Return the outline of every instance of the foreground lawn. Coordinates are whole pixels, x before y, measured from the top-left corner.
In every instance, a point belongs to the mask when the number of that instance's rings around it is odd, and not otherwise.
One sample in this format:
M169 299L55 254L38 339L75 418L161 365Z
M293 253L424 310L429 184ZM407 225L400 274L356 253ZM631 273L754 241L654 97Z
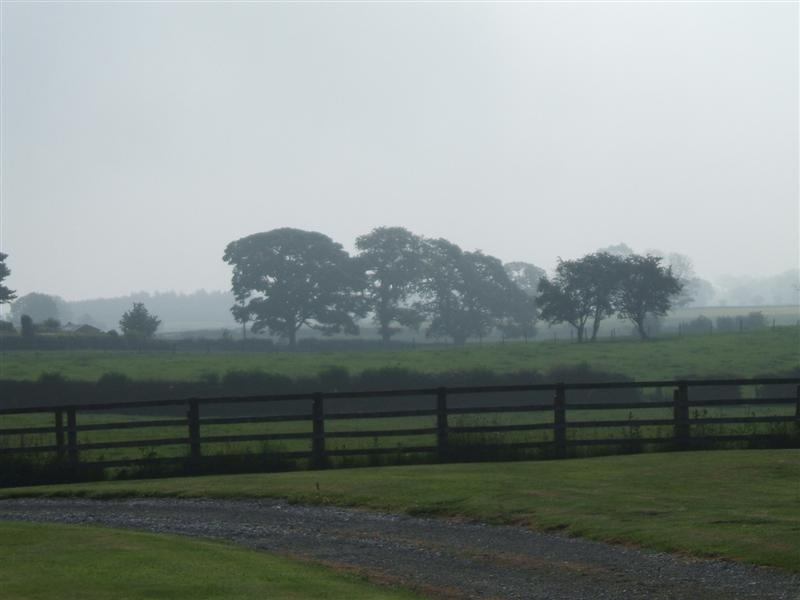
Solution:
M744 377L784 371L799 366L800 329L796 327L780 327L772 330L665 338L644 342L632 338L606 339L590 344L544 341L484 344L456 347L354 352L220 352L212 353L172 352L34 351L3 352L0 358L0 379L35 380L45 373L59 373L72 380L95 381L108 372L122 373L133 379L175 381L198 380L211 374L221 376L232 370L256 370L293 377L311 376L331 367L344 367L351 373L359 373L365 370L395 367L430 373L449 372L479 368L504 373L526 370L548 371L554 367L587 363L596 369L625 374L639 380L729 374Z
M106 498L130 496L217 497L281 497L293 502L354 506L413 514L474 519L497 523L516 523L544 530L554 530L606 541L632 543L650 548L740 560L800 572L800 450L741 450L729 451L653 454L552 461L412 466L265 474L199 477L0 489L0 497L61 495Z
M261 599L265 598L298 599L410 599L420 597L408 592L376 586L350 575L225 543L154 534L85 526L0 522L0 577L3 600L80 598L84 600L143 599L165 598L176 599Z

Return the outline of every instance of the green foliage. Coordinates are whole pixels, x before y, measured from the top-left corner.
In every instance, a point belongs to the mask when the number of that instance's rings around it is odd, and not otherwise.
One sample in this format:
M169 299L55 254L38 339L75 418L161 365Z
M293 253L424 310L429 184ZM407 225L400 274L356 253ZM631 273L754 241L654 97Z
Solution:
M554 279L542 278L539 284L540 295L539 300L543 318L554 323L567 322L575 328L579 343L585 340L587 323L591 318L593 323L591 340L595 340L602 320L614 312L616 299L622 282L622 270L623 260L616 255L601 252L589 255L577 260L563 261L559 259Z
M511 333L531 332L536 317L534 302L509 277L501 262L497 259L479 252L464 252L456 245L444 239L427 240L425 246L426 272L420 288L421 300L417 305L429 320L428 337L449 337L458 345L464 344L469 338L484 338L494 327L502 327Z
M147 339L152 338L161 322L155 315L151 315L142 303L135 302L132 309L124 313L119 323L121 329L123 333L127 338L138 339Z
M702 315L701 315L690 321L681 324L681 329L684 334L707 334L713 332L713 323L711 319Z
M10 275L11 271L5 263L5 261L8 255L4 253L0 253L0 304L9 302L16 297L15 291L2 284L3 280Z
M304 325L327 334L338 333L357 334L358 330L354 317L365 315L365 310L359 294L365 287L364 277L355 261L336 243L324 234L289 228L282 228L245 237L228 244L223 259L233 267L232 288L238 304L231 309L239 322L253 321L252 330L257 333L266 330L287 340L292 347L296 344L297 331Z
M35 334L35 330L33 320L29 315L23 314L20 321L21 329L21 333L22 337L27 338L32 338Z
M753 311L743 316L725 316L717 317L716 322L716 327L719 332L728 332L746 330L755 330L767 328L767 322L765 317L761 311Z
M504 264L504 268L509 277L523 292L532 297L536 297L538 293L538 285L540 280L547 275L545 270L535 265L529 263L517 261Z
M357 238L356 246L360 253L357 259L360 267L366 273L366 309L373 313L373 319L378 327L382 340L386 343L398 329L393 327L393 323L416 330L422 321L422 315L414 308L405 305L410 295L418 290L423 275L425 264L423 258L423 240L402 227L380 227L367 234Z
M14 320L21 319L21 315L28 315L32 318L34 322L39 323L49 319L57 319L62 316L62 312L66 314L68 308L65 302L59 297L35 292L33 292L19 298L11 304L11 313Z
M622 267L620 290L615 302L615 307L620 318L625 318L633 321L641 338L646 340L649 336L646 327L647 316L665 316L672 306L673 298L681 291L682 285L672 273L670 268L664 268L661 264L661 257L632 255L626 258Z
M61 324L60 320L53 318L48 318L41 323L41 330L51 332L58 332L61 328Z

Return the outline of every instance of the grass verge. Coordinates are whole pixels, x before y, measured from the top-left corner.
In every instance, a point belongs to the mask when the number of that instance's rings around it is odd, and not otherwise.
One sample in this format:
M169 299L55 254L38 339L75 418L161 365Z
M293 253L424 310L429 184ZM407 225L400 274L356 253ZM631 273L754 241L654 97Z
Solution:
M40 599L56 600L79 597L84 600L132 600L157 598L184 599L259 599L263 598L300 599L364 599L409 600L420 597L410 592L375 585L353 575L340 573L330 569L220 542L191 539L174 536L86 526L0 522L0 578L3 588L2 597L7 600Z
M351 506L430 516L464 518L496 523L520 524L541 530L555 530L599 540L633 544L654 549L738 560L800 572L800 450L744 450L620 456L560 461L429 465L162 479L0 489L0 497L39 496L71 496L107 498L139 496L252 498L257 497L287 498L290 502Z

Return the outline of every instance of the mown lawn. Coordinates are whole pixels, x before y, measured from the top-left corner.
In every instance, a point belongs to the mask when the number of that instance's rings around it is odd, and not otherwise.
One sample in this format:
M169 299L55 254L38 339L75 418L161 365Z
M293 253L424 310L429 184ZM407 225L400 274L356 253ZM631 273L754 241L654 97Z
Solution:
M496 523L515 523L541 530L553 530L606 541L631 543L654 549L740 560L800 572L800 450L738 450L730 451L670 453L552 461L409 466L110 482L6 489L0 491L0 497L61 495L101 498L132 496L212 497L281 497L293 502L354 506L420 515L466 518Z
M407 591L374 585L351 575L337 572L329 568L299 562L263 552L241 548L227 543L89 526L0 522L0 595L4 600L65 599L99 600L180 599L260 600L264 598L346 600L356 599L401 600L422 597Z
M52 352L18 351L0 353L0 379L35 380L45 373L59 373L72 380L94 381L108 372L122 373L133 379L174 381L197 380L213 375L221 376L232 370L256 370L293 377L312 376L332 367L343 367L353 374L367 370L394 367L429 373L461 371L479 368L504 373L526 370L548 371L554 367L586 363L599 370L624 374L639 380L668 379L690 375L730 375L746 377L792 369L800 364L800 330L796 327L780 327L773 330L666 338L643 342L630 338L600 341L590 344L544 341L484 344L473 344L465 346L358 352L219 352L213 353L92 351Z

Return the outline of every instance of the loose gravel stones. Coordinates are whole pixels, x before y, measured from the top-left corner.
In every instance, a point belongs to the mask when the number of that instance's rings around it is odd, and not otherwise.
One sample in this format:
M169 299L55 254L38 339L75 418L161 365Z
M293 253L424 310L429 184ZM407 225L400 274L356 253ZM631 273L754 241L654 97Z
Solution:
M164 499L97 501L78 499L15 499L0 501L0 519L101 525L229 540L248 546L356 570L371 578L449 598L501 599L682 600L702 599L715 600L800 600L800 576L765 568L719 560L703 560L595 542L554 534L537 533L523 528L455 522L330 507L293 505L278 501L251 501Z

